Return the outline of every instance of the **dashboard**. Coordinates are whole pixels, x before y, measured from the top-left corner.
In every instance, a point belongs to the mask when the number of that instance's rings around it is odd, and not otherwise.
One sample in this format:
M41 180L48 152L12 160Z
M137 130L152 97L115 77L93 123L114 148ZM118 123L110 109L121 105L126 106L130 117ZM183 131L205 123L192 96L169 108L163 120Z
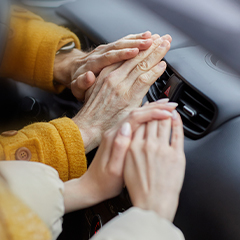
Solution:
M185 151L187 162L186 173L178 210L174 222L184 233L186 240L224 240L228 239L235 240L240 240L240 190L239 186L240 181L240 79L238 75L226 66L215 56L200 46L163 19L161 16L147 8L147 1L127 0L81 0L65 4L57 8L39 8L35 6L31 10L41 15L47 20L68 27L78 35L84 48L87 48L114 41L128 34L142 32L147 30L162 35L168 33L172 36L173 40L171 49L166 56L167 68L165 72L151 87L144 100L155 101L163 97L169 97L171 101L180 103L177 109L181 116L184 124L185 140ZM59 240L70 239L87 239L94 234L107 222L115 216L119 215L131 206L131 201L125 188L120 196L83 211L67 215L64 230ZM50 119L57 117L70 108L65 101L70 99L72 108L68 115L70 116L82 106L70 97L68 92L60 96L52 96L43 97L47 93L37 91L32 97L38 99L43 110L44 104L49 106L48 117ZM56 101L58 108L54 113L51 103ZM84 230L79 234L79 228L85 225ZM27 90L20 97L27 97ZM26 89L21 86L17 85L17 89ZM47 103L43 103L44 99L49 99ZM94 154L89 155L89 162Z

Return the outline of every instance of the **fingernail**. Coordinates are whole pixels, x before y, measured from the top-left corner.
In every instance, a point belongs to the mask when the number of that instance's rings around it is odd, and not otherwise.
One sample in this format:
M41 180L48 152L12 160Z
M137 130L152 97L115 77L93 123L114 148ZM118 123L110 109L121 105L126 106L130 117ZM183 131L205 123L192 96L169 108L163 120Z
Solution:
M165 104L168 106L175 107L175 109L178 105L179 104L174 102L170 102Z
M170 112L166 110L162 110L164 114L170 117L172 117L173 116L171 112L170 114Z
M148 35L150 33L151 35L151 32L149 31L145 31L147 32L142 33L142 37L144 37Z
M168 42L166 40L162 42L160 46L161 47L167 47L168 46Z
M166 63L163 61L161 62L157 65L161 68L165 68L166 67Z
M156 101L158 102L156 103L168 103L169 102L169 98L164 98Z
M161 38L157 38L155 41L156 44L160 45L163 41Z
M122 131L120 131L123 136L129 137L131 133L131 127L130 123L126 122L122 125L121 130Z
M173 120L177 119L177 112L178 111L174 110L172 112L172 119L175 119Z

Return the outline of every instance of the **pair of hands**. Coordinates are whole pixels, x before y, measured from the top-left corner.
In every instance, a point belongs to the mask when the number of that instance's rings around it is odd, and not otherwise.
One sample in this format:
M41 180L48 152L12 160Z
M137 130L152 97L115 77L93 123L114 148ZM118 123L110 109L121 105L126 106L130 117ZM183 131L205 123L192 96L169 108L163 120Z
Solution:
M96 76L98 76L102 69L112 64L130 59L136 56L138 53L140 51L148 49L152 43L151 34L148 30L147 32L140 34L129 35L115 42L105 45L101 45L96 48L92 51L88 53L85 53L77 49L75 49L70 52L65 53L63 52L57 55L56 56L54 66L54 80L58 83L67 87L71 89L74 96L79 100L85 100L85 92L95 83L95 78L82 78L82 74L83 75L90 71Z
M158 35L153 35L151 38L152 44L147 50L141 51L133 58L127 61L113 64L103 69L97 78L95 76L91 71L78 77L79 81L84 82L95 82L86 93L84 106L80 111L73 119L79 128L83 138L86 154L100 144L103 133L118 123L128 115L133 110L141 105L143 97L145 96L151 86L163 73L166 67L166 62L161 61L170 48L171 37L168 35L161 37Z
M105 133L102 142L94 159L87 172L79 179L70 181L65 184L65 191L64 195L66 211L73 211L82 208L89 207L102 201L116 196L120 193L125 182L127 188L129 192L133 205L142 209L155 211L162 217L172 221L174 217L177 208L179 195L183 182L185 167L185 158L183 148L183 129L181 119L175 110L174 104L161 103L152 103L135 110L126 118L120 123ZM171 142L169 137L172 131Z

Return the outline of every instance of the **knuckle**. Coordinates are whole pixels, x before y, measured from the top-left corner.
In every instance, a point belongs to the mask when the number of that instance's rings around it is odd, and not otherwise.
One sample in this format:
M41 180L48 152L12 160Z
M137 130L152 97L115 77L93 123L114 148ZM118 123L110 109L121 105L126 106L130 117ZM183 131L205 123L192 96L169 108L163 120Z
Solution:
M138 83L142 85L149 85L150 87L151 84L149 82L150 79L148 74L143 74L139 76L138 79Z
M143 61L139 63L138 62L137 69L141 71L145 71L149 70L149 63L147 61Z
M117 137L114 141L113 145L116 150L120 150L124 149L125 145L125 142L121 140L121 139Z
M120 40L115 42L114 41L113 46L116 50L117 49L121 48L121 41Z
M110 176L119 177L121 176L121 172L117 169L119 168L115 168L117 167L113 164L110 164L108 168L108 173Z
M103 54L103 58L106 60L107 64L112 64L111 58L112 54L111 52L107 52Z

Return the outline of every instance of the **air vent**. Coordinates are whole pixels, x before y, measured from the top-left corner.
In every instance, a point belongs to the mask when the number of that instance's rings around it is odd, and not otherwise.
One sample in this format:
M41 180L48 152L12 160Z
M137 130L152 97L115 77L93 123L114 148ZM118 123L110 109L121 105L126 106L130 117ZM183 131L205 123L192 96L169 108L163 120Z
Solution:
M214 118L215 112L214 106L206 99L190 87L188 85L184 84L182 88L177 101L179 105L177 109L180 114L182 118L185 132L185 135L194 139L200 138L201 137L206 134Z
M150 102L155 101L157 101L160 97L161 94L169 79L173 73L173 72L168 66L165 71L160 78L158 78L156 82L152 85L147 94L148 99Z

